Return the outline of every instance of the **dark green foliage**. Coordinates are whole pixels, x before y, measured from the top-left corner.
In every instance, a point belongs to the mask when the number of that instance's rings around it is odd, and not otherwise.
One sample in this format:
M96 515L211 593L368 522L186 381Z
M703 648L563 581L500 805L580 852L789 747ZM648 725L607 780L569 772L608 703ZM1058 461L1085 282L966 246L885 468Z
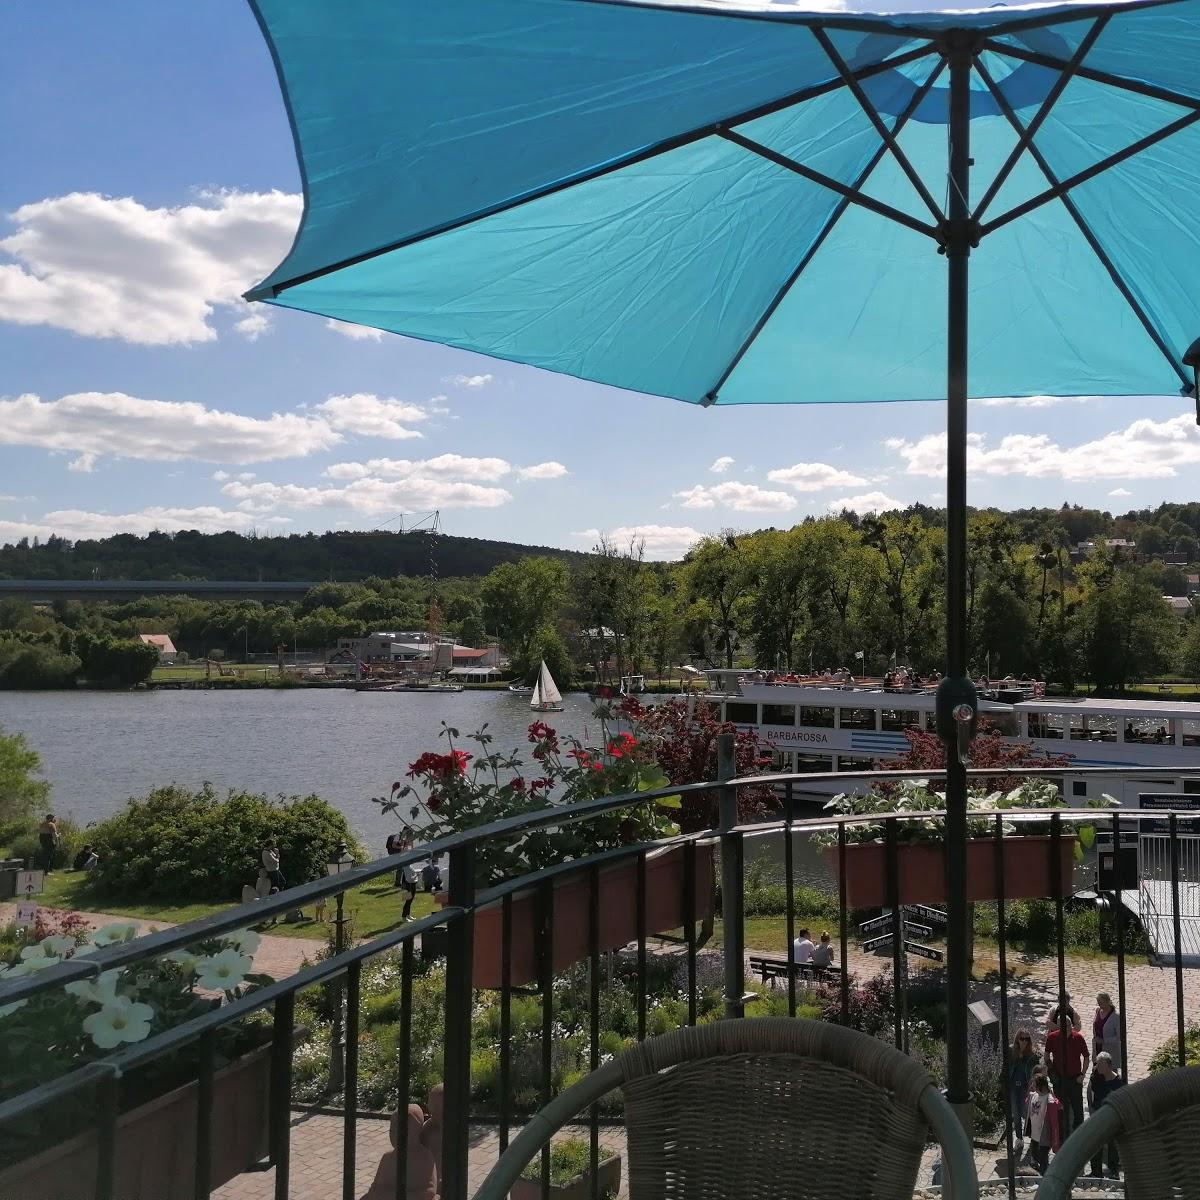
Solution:
M31 863L40 860L41 853L37 830L41 814L36 814L32 817L0 825L0 858L19 858ZM61 869L69 866L75 855L86 839L83 830L71 819L58 816L56 820L59 837L52 864L54 868Z
M1150 1059L1148 1070L1151 1075L1176 1069L1179 1065L1178 1050L1178 1041L1176 1037L1172 1037L1158 1048ZM1185 1065L1189 1067L1200 1066L1200 1025L1192 1024L1185 1029Z
M35 806L44 807L49 791L49 783L40 777L41 765L39 754L29 746L22 734L7 734L0 728L0 830L4 823L18 820L31 814ZM0 831L0 845L4 834Z
M159 660L158 650L153 646L137 640L85 635L76 638L76 649L82 663L84 674L90 683L113 687L130 688L149 679Z
M6 638L0 641L0 688L16 690L37 690L73 687L81 667L80 660L73 655L60 653L54 646Z
M131 799L123 811L89 828L89 838L100 854L102 864L95 881L98 896L131 901L229 901L239 899L242 886L256 880L263 843L272 836L279 845L282 872L291 887L323 876L329 857L343 839L353 852L359 850L344 816L317 796L269 798L260 794L232 791L222 798L207 784L196 792L174 785L154 790L144 797Z

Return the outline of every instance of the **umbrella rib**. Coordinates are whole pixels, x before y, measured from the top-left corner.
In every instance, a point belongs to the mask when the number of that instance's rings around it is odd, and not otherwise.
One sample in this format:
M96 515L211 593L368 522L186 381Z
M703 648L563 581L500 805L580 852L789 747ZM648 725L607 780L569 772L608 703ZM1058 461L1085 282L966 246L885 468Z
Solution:
M996 230L1058 198L1146 149L1200 121L1200 108L1177 119L1154 133L1140 139L1120 151L1101 160L1092 166L1062 181L1004 213L976 230L976 241Z
M718 136L785 169L793 172L844 197L850 202L940 242L942 236L939 229L920 220L901 210L862 193L859 187L844 184L830 176L815 170L754 140L747 138L731 129L719 129Z
M835 78L814 84L731 116L669 137L628 155L542 186L458 218L443 222L421 232L342 259L269 286L258 286L244 293L243 298L251 301L273 299L283 291L506 212L572 187L586 183L718 134L727 126L743 124L840 90L846 86L843 80ZM934 43L926 43L902 54L862 67L853 73L856 80L868 79L930 56L938 50Z
M850 205L851 200L843 195L798 264L776 293L715 384L701 402L702 406L708 407L717 402L719 392L791 289L809 265ZM919 106L947 65L943 60L938 62L926 80L914 94L891 131L893 137L898 135ZM877 148L855 182L854 188L862 188L888 151L885 142Z
M1029 125L1020 131L1017 142L978 204L973 219L978 223L1006 181L1022 155L1033 139L1111 18L1111 13L1097 19L1080 43L1070 61L1061 72Z
M1190 386L1191 382L1162 335L1146 311L1133 293L1071 197L1065 194L1060 197L1064 206L1120 293L1152 341L1162 354L1185 388ZM982 63L977 65L977 71L996 100L1007 120L1020 135L1025 128L1015 111ZM1057 176L1037 145L1030 139L1029 152L1051 186L1059 184Z
M1081 65L1074 70L1077 76L1122 90L1190 109L1200 109L1200 96L1195 96ZM1065 70L1069 65L1067 61L1019 46L1002 43L989 38L984 44L985 49L1000 55L1013 58L1055 70Z
M890 151L922 201L929 210L935 222L940 224L944 219L944 215L930 193L923 180L899 145L895 135L887 126L832 41L825 29L815 25L812 31L841 78L857 101L883 141L885 148Z

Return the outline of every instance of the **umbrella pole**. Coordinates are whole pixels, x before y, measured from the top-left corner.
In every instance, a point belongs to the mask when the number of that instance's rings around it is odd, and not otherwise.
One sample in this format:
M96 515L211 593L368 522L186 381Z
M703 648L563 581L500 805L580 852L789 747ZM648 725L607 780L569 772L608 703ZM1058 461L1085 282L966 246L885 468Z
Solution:
M963 752L973 727L977 696L967 674L966 586L967 510L968 269L971 240L969 197L970 151L970 81L977 40L964 30L949 32L944 45L949 67L949 182L945 248L948 266L947 375L947 548L946 552L947 668L937 698L939 732L946 743L947 763L946 825L947 967L947 1097L970 1129L967 1047L970 969L966 866L967 812L967 780Z

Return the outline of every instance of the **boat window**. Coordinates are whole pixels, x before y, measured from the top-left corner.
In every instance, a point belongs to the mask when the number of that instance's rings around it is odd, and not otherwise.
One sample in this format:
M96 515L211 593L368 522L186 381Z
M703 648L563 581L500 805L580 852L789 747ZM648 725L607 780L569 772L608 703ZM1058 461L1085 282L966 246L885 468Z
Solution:
M1125 741L1144 744L1174 744L1173 721L1157 717L1138 717L1136 718L1127 718L1125 722Z
M911 728L919 728L921 713L915 710L893 709L882 709L881 714L881 728L886 731L901 731Z
M1182 731L1182 744L1185 746L1200 746L1200 720L1192 719L1184 719L1181 721Z
M1017 718L1015 713L995 712L984 712L979 715L978 726L979 733L989 733L1001 736L1012 737L1017 736Z
M1117 729L1116 718L1094 713L1072 713L1070 717L1070 739L1075 740L1105 742L1117 740Z
M876 725L876 710L869 708L842 708L840 712L840 727L844 729L874 729Z
M798 773L825 773L833 771L833 761L831 756L815 755L796 753L794 759L794 770Z
M1064 718L1060 713L1046 712L1030 712L1028 720L1029 736L1033 738L1050 739L1062 739L1064 735Z
M750 703L729 702L726 706L726 720L735 724L758 724L758 705Z
M834 726L834 709L830 707L802 707L800 711L800 725L805 726L811 726L831 728Z
M1183 779L1183 794L1200 794L1200 779Z
M762 713L762 725L793 726L795 722L796 709L794 705L763 704Z
M1086 798L1087 794L1087 781L1072 781L1072 795L1075 797L1082 797Z
M846 755L839 755L837 769L839 773L853 772L858 773L879 770L879 766L874 759L867 757L858 757Z

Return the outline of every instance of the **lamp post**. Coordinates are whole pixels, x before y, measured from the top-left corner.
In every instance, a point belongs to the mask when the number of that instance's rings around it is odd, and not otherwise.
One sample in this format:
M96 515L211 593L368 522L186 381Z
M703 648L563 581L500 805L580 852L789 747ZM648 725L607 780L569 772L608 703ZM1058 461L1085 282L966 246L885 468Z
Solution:
M343 1087L345 1062L343 1000L341 980L337 977L332 984L334 994L329 1075L329 1083L331 1091L338 1091ZM339 842L326 864L326 873L330 876L338 875L355 864L344 840ZM335 957L344 951L344 892L339 891L336 896L335 936L334 945Z

